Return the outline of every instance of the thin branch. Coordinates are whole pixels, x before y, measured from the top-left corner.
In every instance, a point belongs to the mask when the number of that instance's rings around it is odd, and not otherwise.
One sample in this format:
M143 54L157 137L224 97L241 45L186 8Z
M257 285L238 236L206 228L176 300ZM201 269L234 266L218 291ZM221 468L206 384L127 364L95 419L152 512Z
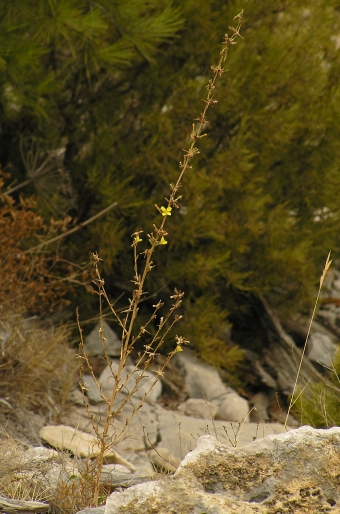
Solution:
M105 214L114 207L118 205L118 203L114 202L106 208L101 211L84 222L79 224L68 231L55 237L43 242L35 247L29 249L26 253L32 253L32 252L40 249L45 246L57 241L67 236L72 234L88 225L95 220Z
M23 182L19 183L18 185L14 186L11 188L2 193L4 195L9 195L18 190L24 187L34 181L33 180L31 177Z

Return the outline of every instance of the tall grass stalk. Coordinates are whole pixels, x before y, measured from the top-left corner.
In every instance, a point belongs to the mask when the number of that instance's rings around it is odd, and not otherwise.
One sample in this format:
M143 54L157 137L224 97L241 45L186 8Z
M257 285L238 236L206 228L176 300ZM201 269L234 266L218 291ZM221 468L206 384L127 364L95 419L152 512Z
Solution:
M331 265L332 261L330 258L330 253L329 251L325 264L320 280L319 287L313 310L308 329L302 352L298 368L293 390L290 401L284 425L286 429L287 425L290 412L292 408L298 399L301 395L303 391L295 398L295 394L300 373L310 334L312 326L315 316L323 284L327 273Z

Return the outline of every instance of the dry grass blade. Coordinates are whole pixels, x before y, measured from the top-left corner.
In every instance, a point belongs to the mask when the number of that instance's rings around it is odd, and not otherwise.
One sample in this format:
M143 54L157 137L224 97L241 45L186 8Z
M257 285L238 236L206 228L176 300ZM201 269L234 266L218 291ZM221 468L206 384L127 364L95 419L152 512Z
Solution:
M308 329L300 360L297 373L295 382L288 409L284 425L286 429L287 425L290 412L293 406L297 400L297 398L294 398L301 369L311 330L313 321L315 317L316 311L318 304L322 287L327 273L331 265L332 261L330 258L330 253L329 251L322 274L320 278L320 282L318 291L313 310Z

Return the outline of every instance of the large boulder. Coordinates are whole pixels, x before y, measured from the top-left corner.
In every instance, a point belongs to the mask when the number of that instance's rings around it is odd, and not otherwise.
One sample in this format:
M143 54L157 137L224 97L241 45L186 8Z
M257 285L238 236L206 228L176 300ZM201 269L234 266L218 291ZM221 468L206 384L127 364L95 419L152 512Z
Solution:
M104 514L167 514L171 512L198 514L241 514L295 513L340 512L340 493L339 480L340 458L340 428L317 430L306 426L289 432L260 439L244 447L230 448L220 443L213 436L203 436L198 441L197 448L186 456L174 476L132 487L123 492L114 492L107 500Z

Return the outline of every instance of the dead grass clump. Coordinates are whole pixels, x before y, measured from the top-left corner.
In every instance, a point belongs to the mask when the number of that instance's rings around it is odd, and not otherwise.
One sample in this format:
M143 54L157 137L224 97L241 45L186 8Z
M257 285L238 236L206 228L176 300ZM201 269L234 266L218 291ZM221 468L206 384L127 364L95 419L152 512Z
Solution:
M27 462L25 458L25 453L26 449L25 445L3 434L4 439L0 441L0 494L13 499L28 500L46 500L45 490L45 486L43 491L37 476L38 470L32 470L32 462Z
M48 502L50 506L50 512L57 514L71 514L85 507L88 503L92 491L91 484L86 468L82 463L71 459L69 455L45 448L28 448L25 444L21 443L2 433L0 443L0 495L13 499Z
M54 419L59 415L66 403L69 391L75 383L75 376L76 366L73 352L68 345L68 331L65 327L54 328L56 327L45 328L34 319L28 320L17 314L8 314L0 316L0 407L10 411L19 408L24 408L47 414L50 419Z

